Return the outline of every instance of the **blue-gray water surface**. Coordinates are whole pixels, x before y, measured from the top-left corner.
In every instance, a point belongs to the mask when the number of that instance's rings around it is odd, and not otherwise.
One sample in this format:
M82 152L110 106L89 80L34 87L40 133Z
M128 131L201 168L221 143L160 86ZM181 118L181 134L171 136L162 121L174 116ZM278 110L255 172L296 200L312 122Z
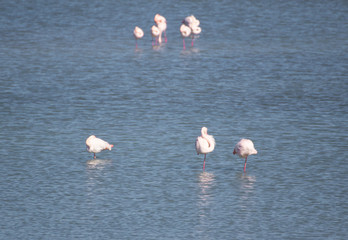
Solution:
M348 239L348 165L348 4L345 0L322 1L228 0L214 1L119 1L15 1L1 2L0 13L0 146L0 239ZM192 48L188 39L184 51L179 30L182 19L192 13L200 20L202 32ZM207 155L206 172L202 172L203 156L196 154L194 143L204 125L217 142L215 150ZM156 12L166 16L168 43L152 47L150 31ZM259 154L249 157L245 175L243 171L244 160L232 154L234 146L242 138L252 139ZM91 133L115 145L112 150L99 153L96 160L86 151L85 140ZM145 35L136 48L132 32L136 25L144 29Z

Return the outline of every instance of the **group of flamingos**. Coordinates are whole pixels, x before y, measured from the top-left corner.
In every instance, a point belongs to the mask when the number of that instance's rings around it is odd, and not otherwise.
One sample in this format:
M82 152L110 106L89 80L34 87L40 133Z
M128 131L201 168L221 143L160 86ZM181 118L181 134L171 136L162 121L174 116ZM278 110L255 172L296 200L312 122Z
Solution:
M192 15L187 17L182 21L182 25L180 27L180 32L183 39L183 49L186 49L185 44L185 38L187 37L191 37L191 46L193 46L193 42L196 37L201 33L201 28L199 27L200 23L201 22ZM153 25L151 29L152 41L152 46L157 45L162 43L162 33L164 36L164 40L166 44L167 40L166 33L167 25L166 18L160 15L161 14L156 14L154 18L155 24L156 25ZM140 27L136 26L133 32L134 36L136 40L136 48L138 47L137 40L142 38L144 36L144 32L143 31ZM154 44L154 40L155 38L155 42Z
M202 127L201 132L201 136L197 137L195 146L197 154L204 154L203 172L205 171L205 167L206 155L214 150L215 146L215 140L213 136L207 133L208 129L206 127ZM235 146L233 154L237 154L240 158L245 158L244 171L245 173L246 169L247 157L250 155L257 154L257 150L255 149L252 141L248 139L241 139ZM92 135L86 139L87 152L94 153L94 159L96 159L96 154L104 150L111 150L114 145L110 144L107 142L93 135Z

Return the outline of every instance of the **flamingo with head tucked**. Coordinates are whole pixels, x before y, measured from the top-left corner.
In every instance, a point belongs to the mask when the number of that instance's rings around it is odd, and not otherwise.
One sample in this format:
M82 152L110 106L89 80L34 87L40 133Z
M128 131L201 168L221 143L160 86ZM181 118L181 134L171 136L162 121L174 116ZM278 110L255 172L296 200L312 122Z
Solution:
M136 40L136 48L138 47L137 42L137 40L142 38L144 35L144 33L142 29L137 26L136 26L133 32L134 36Z
M239 157L244 158L245 158L244 171L244 172L246 171L247 157L250 155L257 154L257 150L256 150L252 141L248 139L241 139L236 145L234 149L233 154L237 154Z
M201 132L201 136L197 137L195 147L196 145L196 150L197 154L204 154L204 160L203 167L203 171L205 171L205 168L206 154L211 152L214 150L215 146L215 140L213 136L212 135L208 135L207 132L208 129L206 127L202 127Z
M180 28L180 32L182 36L183 40L183 49L187 49L185 47L185 38L190 36L191 32L191 28L190 28L184 24L182 24Z
M96 153L98 153L104 150L111 150L114 145L110 144L107 142L93 135L91 135L91 136L87 138L86 143L87 151L93 153L94 153L94 159L96 159Z
M158 27L154 25L153 25L151 29L152 39L152 44L154 47L154 43L153 38L157 39L156 40L155 46L156 44L157 46L159 35L160 35L160 31Z

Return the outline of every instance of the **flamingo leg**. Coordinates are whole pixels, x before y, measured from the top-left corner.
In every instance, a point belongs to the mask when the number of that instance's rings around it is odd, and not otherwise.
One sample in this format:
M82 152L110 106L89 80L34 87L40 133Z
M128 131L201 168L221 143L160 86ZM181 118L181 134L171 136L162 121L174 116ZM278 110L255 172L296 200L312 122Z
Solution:
M194 38L192 36L191 47L195 46L194 45Z
M164 31L165 43L167 43L167 40L166 31Z
M186 49L185 44L185 38L183 38L183 49L185 50Z
M246 171L247 157L245 159L244 172Z
M96 159L96 156L94 152L94 159Z
M136 41L136 48L138 48L137 39Z
M206 154L204 154L204 158L203 169L203 173L205 170L205 164L206 158Z

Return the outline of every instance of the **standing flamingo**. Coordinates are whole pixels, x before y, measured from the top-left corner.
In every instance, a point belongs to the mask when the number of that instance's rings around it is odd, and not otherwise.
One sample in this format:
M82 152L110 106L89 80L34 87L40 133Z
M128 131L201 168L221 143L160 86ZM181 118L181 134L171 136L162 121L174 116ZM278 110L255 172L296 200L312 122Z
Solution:
M193 45L194 39L198 37L198 34L202 33L201 32L201 28L199 26L195 26L191 28L192 32L191 37L192 38L191 43L192 48L194 44Z
M142 29L137 26L136 26L133 32L134 36L136 40L136 48L138 47L137 40L142 38L144 35L144 33Z
M201 28L198 26L200 25L200 21L197 19L192 15L187 17L183 20L183 23L191 29L191 38L192 38L191 42L191 46L193 47L194 39L198 37L196 36L201 33Z
M91 135L91 136L87 138L86 143L87 151L93 153L94 153L94 159L96 159L96 153L98 153L102 151L103 150L111 150L114 145L110 144L107 142L93 135Z
M166 18L163 16L159 14L156 14L154 18L154 20L156 24L160 29L161 31L161 36L163 31L164 34L165 42L166 44L167 42L166 31L167 25ZM163 26L160 26L161 25Z
M156 40L155 46L156 45L157 45L158 40L160 33L160 31L158 27L154 25L153 25L151 29L152 39L152 46L154 46L153 39L154 37Z
M162 33L166 31L167 26L166 22L159 22L157 25L158 28L160 32L158 39L159 39L159 43L162 43ZM167 42L166 39L165 42Z
M245 158L244 171L245 173L246 169L247 157L250 155L257 154L257 150L254 147L254 145L252 141L248 139L241 139L236 145L234 149L233 154L237 154L239 157L244 158Z
M200 154L204 154L204 160L203 167L203 171L205 171L205 166L206 154L211 152L214 150L215 146L215 140L213 136L207 134L208 129L206 127L202 127L201 132L201 136L197 137L196 142L196 151L198 155Z
M184 24L182 24L180 28L180 31L183 38L183 47L184 51L186 49L185 46L185 37L189 37L191 33L191 29L189 27Z

